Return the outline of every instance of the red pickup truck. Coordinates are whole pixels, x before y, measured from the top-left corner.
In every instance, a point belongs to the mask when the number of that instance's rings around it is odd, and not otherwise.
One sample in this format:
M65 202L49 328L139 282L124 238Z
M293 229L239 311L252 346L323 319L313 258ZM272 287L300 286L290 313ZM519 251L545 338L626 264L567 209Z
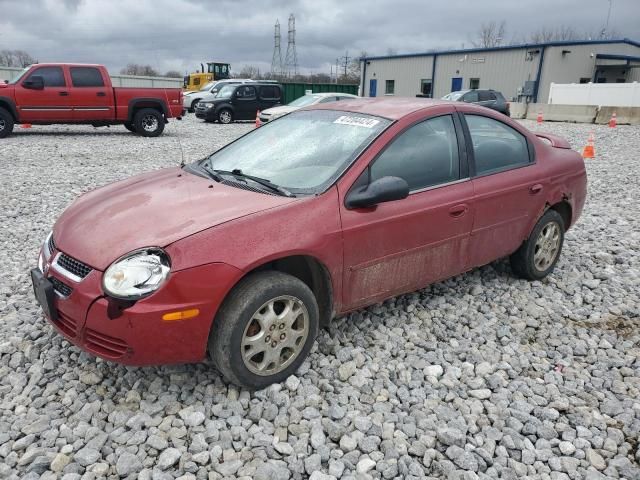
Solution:
M89 124L95 126L122 124L130 131L146 137L155 137L161 134L169 118L181 119L183 112L182 90L178 88L114 88L106 68L100 65L76 64L35 64L25 69L23 73L11 82L0 85L0 139L8 136L12 131L15 124Z

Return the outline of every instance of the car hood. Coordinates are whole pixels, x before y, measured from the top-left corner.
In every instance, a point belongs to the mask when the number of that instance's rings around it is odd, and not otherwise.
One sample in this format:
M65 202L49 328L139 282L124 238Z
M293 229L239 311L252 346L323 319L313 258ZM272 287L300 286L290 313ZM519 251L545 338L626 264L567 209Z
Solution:
M5 83L0 81L0 89L4 89L9 87L13 85L7 84Z
M263 113L268 115L279 116L287 114L299 109L300 107L291 106L283 105L285 106L280 106L267 109L262 112Z
M178 240L208 228L245 216L279 206L296 200L291 198L259 193L221 184L184 171L178 168L171 168L136 176L89 192L81 196L63 213L54 226L53 239L60 250L98 270L104 270L117 258L136 249L151 246L164 247Z

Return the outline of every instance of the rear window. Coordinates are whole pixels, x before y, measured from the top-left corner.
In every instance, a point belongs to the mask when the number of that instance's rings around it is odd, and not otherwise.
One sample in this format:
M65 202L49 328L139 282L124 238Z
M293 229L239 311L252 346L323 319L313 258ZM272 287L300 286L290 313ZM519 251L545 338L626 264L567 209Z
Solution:
M492 93L494 92L484 91L479 91L478 93L479 101L487 101L496 100L496 96Z
M104 87L104 83L102 75L99 69L92 67L71 67L70 69L73 87Z
M260 89L260 98L267 100L280 100L280 89L275 86L261 86Z

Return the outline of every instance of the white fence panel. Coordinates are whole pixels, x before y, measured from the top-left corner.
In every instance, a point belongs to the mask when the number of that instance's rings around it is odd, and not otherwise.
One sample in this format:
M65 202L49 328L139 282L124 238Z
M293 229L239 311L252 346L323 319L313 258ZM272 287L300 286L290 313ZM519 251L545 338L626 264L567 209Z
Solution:
M149 88L183 88L183 79L178 78L124 75L116 74L111 76L113 87L126 87ZM9 80L13 80L24 70L21 68L0 66L0 81Z
M640 107L640 83L635 82L631 83L599 83L577 84L559 84L551 83L549 98L549 104L580 105L614 106L627 107Z

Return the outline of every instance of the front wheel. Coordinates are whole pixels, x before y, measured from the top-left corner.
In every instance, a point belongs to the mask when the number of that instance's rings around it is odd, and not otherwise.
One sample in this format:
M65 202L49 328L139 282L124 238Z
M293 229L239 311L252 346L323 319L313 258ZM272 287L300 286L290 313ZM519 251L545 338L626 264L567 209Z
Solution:
M165 124L164 116L157 110L149 108L144 108L135 113L133 124L136 130L136 132L145 137L157 137L163 132Z
M230 110L225 108L221 110L218 114L218 121L223 124L229 124L233 122L233 114Z
M534 227L529 237L510 258L512 269L516 275L529 280L540 280L552 272L560 256L564 239L565 226L563 219L559 213L550 209L541 218Z
M200 99L195 99L192 103L190 108L189 111L194 113L199 103Z
M14 121L11 115L6 109L0 108L0 138L4 138L8 136L12 133L14 126Z
M253 274L242 280L233 290L223 304L214 321L209 340L209 354L218 369L227 380L239 386L249 389L261 389L273 383L283 381L297 370L308 354L317 335L319 314L316 299L309 287L296 277L278 271L267 271Z

